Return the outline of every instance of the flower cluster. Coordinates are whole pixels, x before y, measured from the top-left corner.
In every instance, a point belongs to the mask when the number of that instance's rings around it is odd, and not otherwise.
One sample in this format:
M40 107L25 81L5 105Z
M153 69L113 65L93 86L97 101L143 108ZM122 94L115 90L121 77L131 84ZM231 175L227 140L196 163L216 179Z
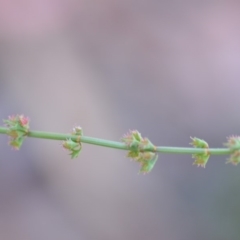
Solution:
M24 116L24 115L14 115L12 116L8 116L10 117L6 120L4 120L5 125L8 127L8 133L7 133L10 137L10 139L9 143L14 149L19 150L22 144L24 139L28 133L29 131L29 118Z
M137 131L133 130L123 136L122 141L129 147L129 151L127 155L127 157L134 159L136 162L140 163L141 167L140 169L140 173L146 173L150 172L153 168L158 158L158 156L155 151L156 151L156 147L151 143L149 139L145 138L142 138L141 134Z
M73 127L72 135L75 136L79 136L77 140L74 140L70 138L63 141L62 146L70 152L70 155L72 159L75 158L77 158L82 148L81 141L80 143L80 138L83 134L82 128L78 126L74 128Z
M209 147L207 142L201 139L194 137L193 139L191 136L192 142L189 144L193 145L193 147L197 148L201 148L206 149L204 153L198 153L192 154L192 158L195 158L193 165L201 166L201 167L205 168L206 164L207 163L210 156L210 154L208 150Z
M234 165L238 165L240 162L240 136L231 136L227 138L228 141L224 145L228 147L230 149L231 153L230 157L227 161L226 163L232 163Z

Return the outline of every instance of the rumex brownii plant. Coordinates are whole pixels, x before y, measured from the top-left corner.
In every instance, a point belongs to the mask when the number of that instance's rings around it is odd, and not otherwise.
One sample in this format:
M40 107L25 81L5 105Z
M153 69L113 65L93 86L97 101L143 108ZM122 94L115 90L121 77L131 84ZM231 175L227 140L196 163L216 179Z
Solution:
M63 140L62 145L69 153L72 159L78 157L82 147L82 143L97 145L105 147L114 148L128 151L127 156L140 164L140 173L149 173L153 168L158 158L158 153L187 154L192 154L192 156L195 160L192 164L205 168L211 154L212 155L230 155L226 163L231 163L237 166L240 162L240 136L231 136L227 138L227 143L224 144L227 148L209 148L208 143L201 139L195 137L190 139L193 141L190 143L193 147L189 148L179 147L168 147L156 146L147 138L143 138L137 130L133 130L124 135L120 142L111 141L107 140L89 137L83 135L82 128L78 126L73 128L72 134L66 134L37 131L29 131L29 118L22 115L12 115L14 116L9 116L7 120L3 120L5 127L0 127L0 134L7 134L9 137L9 144L14 149L19 150L25 138L28 137L58 140Z

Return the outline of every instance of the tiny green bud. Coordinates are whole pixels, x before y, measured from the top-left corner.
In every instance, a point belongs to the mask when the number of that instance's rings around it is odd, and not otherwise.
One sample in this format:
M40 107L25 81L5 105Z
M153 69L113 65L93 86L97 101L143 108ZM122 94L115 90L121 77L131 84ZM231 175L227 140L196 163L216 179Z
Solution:
M227 138L227 143L223 144L226 146L232 151L237 150L235 149L240 149L240 136L231 136Z
M152 158L149 160L147 160L141 161L140 166L141 164L140 173L149 173L153 168L158 159L158 154L154 154Z
M231 154L229 160L228 158L226 163L231 163L236 166L237 165L240 163L240 150L236 150Z
M194 148L201 148L205 149L205 151L204 153L200 153L192 154L192 158L196 159L195 160L193 163L193 165L201 166L201 167L205 168L206 164L207 163L210 156L210 153L208 151L209 146L207 142L201 139L194 137L195 138L189 137L193 140L192 141L190 144L194 146Z
M189 137L193 140L192 141L190 144L197 148L208 148L209 147L207 142L201 139L194 137L195 138Z
M142 173L146 173L151 171L157 160L158 156L155 152L156 148L150 141L150 140L146 138L142 138L141 134L136 130L132 131L129 131L122 139L123 142L129 147L129 151L127 155L127 157L133 158L136 162L140 163L141 167L140 172Z
M73 132L72 133L73 135L77 135L82 136L83 135L83 131L81 127L79 126L77 126L73 128Z
M195 162L194 160L193 165L197 165L198 167L200 166L204 168L205 168L206 164L207 163L210 156L208 153L199 154L199 153L197 154L193 154L192 157L195 158Z
M82 148L81 144L80 142L76 142L71 139L69 139L65 140L62 144L62 145L65 149L69 150L71 158L75 158L78 157L79 154Z
M230 149L231 153L230 158L226 160L228 161L225 163L232 163L234 165L238 165L240 162L240 136L231 136L227 138L228 141L224 145L228 147Z
M129 131L129 133L125 134L121 140L128 146L133 149L137 150L142 139L141 135L138 131L134 130L133 131Z

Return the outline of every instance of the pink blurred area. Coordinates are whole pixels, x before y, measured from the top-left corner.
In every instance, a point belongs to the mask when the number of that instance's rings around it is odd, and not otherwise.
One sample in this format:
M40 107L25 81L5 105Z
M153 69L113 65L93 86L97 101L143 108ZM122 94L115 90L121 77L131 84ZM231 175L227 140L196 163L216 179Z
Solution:
M62 1L54 1L56 0L48 1L40 1L29 0L25 1L0 1L0 27L2 35L9 36L13 37L24 36L30 37L34 35L48 34L58 28L61 28L64 23L66 18L66 14L64 14L64 5Z
M129 129L137 129L157 145L188 146L190 136L204 139L213 147L221 147L227 135L239 134L240 115L238 108L240 69L240 4L236 1L145 1L119 0L81 1L47 0L5 1L0 2L0 119L16 113L30 116L32 129L57 132L70 132L75 125L80 125L86 135L118 141ZM165 155L161 154L155 168L146 176L138 175L138 165L125 158L125 152L83 144L83 149L80 157L72 161L58 142L28 138L20 151L16 152L7 147L7 137L2 135L0 141L0 239L9 240L18 239L31 240L46 239L57 240L72 239L132 240L147 239L181 240L224 239L239 240L239 204L239 168L224 164L225 157L212 157L204 170L191 165L193 161L190 156Z

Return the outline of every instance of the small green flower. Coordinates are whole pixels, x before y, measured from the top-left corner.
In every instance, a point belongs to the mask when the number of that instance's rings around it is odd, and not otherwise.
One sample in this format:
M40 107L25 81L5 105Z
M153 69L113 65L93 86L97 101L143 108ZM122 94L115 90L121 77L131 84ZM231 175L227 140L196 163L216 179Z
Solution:
M228 141L224 145L228 147L230 149L231 153L230 158L226 160L228 161L225 163L232 163L234 165L238 165L240 162L240 136L231 136L227 138Z
M240 150L235 150L230 156L230 158L228 158L226 163L231 163L236 166L237 165L240 163Z
M70 155L72 159L78 157L80 152L81 152L82 146L81 142L79 141L81 140L80 138L83 134L82 128L79 126L77 126L73 128L72 135L75 136L79 136L78 139L74 140L70 139L65 140L62 144L62 146L70 152Z
M197 148L208 148L209 147L207 142L201 139L194 137L195 138L189 137L193 140L192 141L190 144Z
M198 153L192 154L192 158L196 159L195 160L193 163L193 165L201 166L201 167L205 168L206 165L209 159L210 155L210 153L208 151L209 146L207 142L201 139L194 137L193 139L191 136L192 142L190 144L194 146L194 148L199 148L206 149L204 153Z
M210 156L207 152L202 154L196 153L198 154L193 154L192 157L195 158L195 162L194 160L193 165L197 165L198 167L200 166L204 168L205 168L206 164L207 163Z
M129 131L122 139L123 142L129 147L129 151L127 155L127 157L134 159L136 162L140 163L141 166L140 173L147 173L151 171L155 164L157 160L158 156L155 152L156 151L156 147L151 143L149 139L145 138L142 138L141 134L137 131L135 130L133 131Z
M226 146L231 150L233 151L237 149L237 150L240 149L240 136L231 136L227 138L227 143L223 144Z
M134 130L133 131L129 131L129 133L125 134L122 139L122 140L128 147L132 148L132 150L136 149L137 150L142 139L141 135L138 131Z
M150 160L144 160L140 162L141 167L139 172L145 174L150 172L153 168L158 159L158 154L154 154Z
M5 119L4 122L8 128L9 129L8 134L10 138L9 145L13 147L14 149L19 150L22 145L23 142L29 131L29 118L24 116L25 115L18 115L14 116L10 116L9 117L6 121Z
M72 158L77 158L82 148L81 144L80 142L76 142L71 139L69 139L65 140L62 144L62 145L65 149L69 150L71 158L74 159Z
M72 133L73 135L77 135L82 136L83 135L83 131L81 127L79 126L77 126L73 128L73 132Z

